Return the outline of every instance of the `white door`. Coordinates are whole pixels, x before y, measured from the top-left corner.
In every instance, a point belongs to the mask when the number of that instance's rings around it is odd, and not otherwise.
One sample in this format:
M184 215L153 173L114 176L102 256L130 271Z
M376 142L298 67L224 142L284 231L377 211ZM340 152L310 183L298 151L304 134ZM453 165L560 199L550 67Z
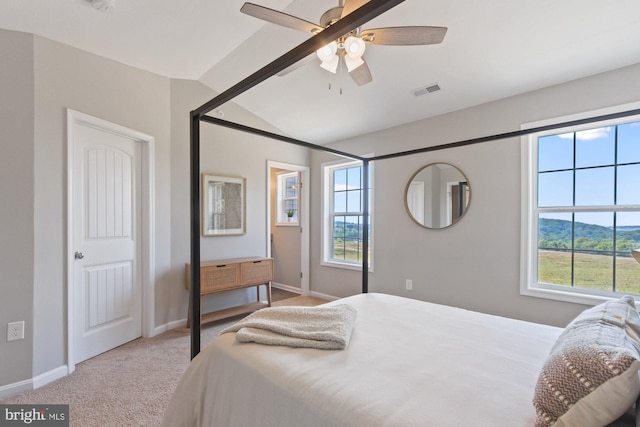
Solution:
M73 235L71 252L75 254L73 264L73 320L74 364L142 336L142 307L140 269L137 264L140 257L140 185L141 179L140 144L133 139L104 130L76 122L73 129L73 169L72 183Z

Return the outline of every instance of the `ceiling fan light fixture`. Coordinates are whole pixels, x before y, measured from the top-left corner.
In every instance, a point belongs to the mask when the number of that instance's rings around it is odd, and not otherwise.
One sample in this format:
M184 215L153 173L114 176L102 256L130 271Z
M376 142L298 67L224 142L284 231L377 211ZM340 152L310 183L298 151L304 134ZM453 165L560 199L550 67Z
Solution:
M348 54L344 56L344 61L347 68L348 72L350 72L354 70L364 64L364 60L360 57L353 57Z
M334 41L316 51L317 55L322 62L332 61L336 54L338 48L337 43Z
M339 58L335 53L332 57L327 60L323 60L321 64L320 63L321 68L322 68L330 72L336 74L339 63Z
M350 36L345 40L344 45L345 51L347 55L352 58L361 58L365 51L366 47L365 42L361 38Z

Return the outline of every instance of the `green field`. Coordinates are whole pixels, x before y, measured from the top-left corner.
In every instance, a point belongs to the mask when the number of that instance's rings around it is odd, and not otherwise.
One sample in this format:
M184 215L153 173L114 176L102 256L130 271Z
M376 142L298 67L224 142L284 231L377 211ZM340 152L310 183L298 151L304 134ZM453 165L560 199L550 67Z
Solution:
M576 253L575 258L574 286L582 288L613 291L613 256ZM571 252L540 250L538 262L538 281L540 282L571 286ZM631 257L616 257L616 291L625 293L640 294L640 264Z
M339 260L343 259L347 261L353 261L357 262L362 260L362 243L357 240L348 240L336 239L335 242L333 254L334 258ZM369 248L369 255L371 252L371 248Z

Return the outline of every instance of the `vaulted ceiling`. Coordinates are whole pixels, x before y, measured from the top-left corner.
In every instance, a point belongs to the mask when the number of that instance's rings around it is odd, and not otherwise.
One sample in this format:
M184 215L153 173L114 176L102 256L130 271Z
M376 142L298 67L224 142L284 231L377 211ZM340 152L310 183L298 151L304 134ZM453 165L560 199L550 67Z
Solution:
M359 87L345 73L332 74L320 68L318 61L311 62L282 77L275 76L233 100L294 138L320 143L343 139L576 79L640 62L640 0L619 0L604 2L600 0L493 0L489 1L407 0L363 27L370 28L411 25L445 26L449 29L442 44L427 46L368 46L365 55L374 81ZM3 0L0 4L0 28L29 32L168 77L198 80L220 93L308 38L310 34L271 24L241 13L242 0L115 0L115 8L105 12L96 11L88 0ZM325 10L338 5L336 0L252 0L256 3L317 23ZM414 96L413 90L436 82L442 90L419 97Z

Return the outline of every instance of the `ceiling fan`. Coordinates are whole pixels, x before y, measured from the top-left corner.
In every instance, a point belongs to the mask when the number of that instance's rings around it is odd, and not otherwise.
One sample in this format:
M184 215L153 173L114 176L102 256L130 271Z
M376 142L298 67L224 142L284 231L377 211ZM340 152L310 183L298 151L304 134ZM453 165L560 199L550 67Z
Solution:
M442 42L447 31L447 27L419 26L401 26L361 30L357 28L318 50L316 55L312 55L277 74L284 75L302 66L317 56L322 62L320 66L335 74L340 64L344 65L352 79L360 86L372 82L372 76L370 70L363 57L367 44L378 45L423 45L438 44ZM315 35L368 2L370 0L339 0L339 5L330 9L323 13L318 24L272 9L252 3L247 2L240 8L241 12L262 20Z

